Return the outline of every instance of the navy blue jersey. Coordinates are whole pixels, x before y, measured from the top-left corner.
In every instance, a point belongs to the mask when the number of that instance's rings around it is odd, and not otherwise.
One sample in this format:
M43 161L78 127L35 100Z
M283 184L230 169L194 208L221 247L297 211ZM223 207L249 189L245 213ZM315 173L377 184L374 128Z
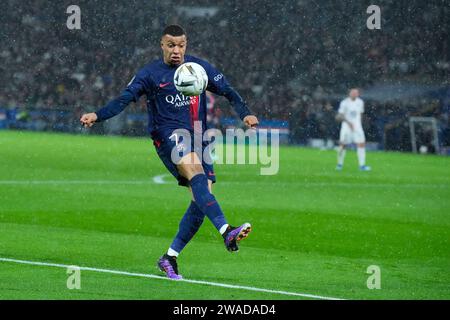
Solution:
M112 117L119 113L131 102L137 102L142 95L146 95L147 99L147 107L149 119L149 133L153 135L161 130L165 131L179 129L186 129L192 132L194 121L201 121L203 131L206 127L207 100L205 91L200 96L191 97L185 96L176 90L173 81L174 73L178 66L171 66L164 63L163 58L148 64L137 73L120 96L112 101L103 108L96 112L98 117L97 121L102 121ZM192 56L186 55L185 62L194 62L200 64L205 70L208 76L208 83L207 90L221 96L225 96L230 102L241 119L250 114L251 114L244 101L241 97L230 85L222 73L206 61Z

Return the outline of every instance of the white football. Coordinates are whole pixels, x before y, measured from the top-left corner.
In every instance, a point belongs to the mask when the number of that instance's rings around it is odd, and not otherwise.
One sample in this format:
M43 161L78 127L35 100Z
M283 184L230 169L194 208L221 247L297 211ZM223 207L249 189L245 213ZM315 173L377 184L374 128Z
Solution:
M174 84L177 90L186 96L197 96L204 92L208 84L208 77L204 68L200 65L196 63L192 62L188 62L179 66L175 72L174 77Z

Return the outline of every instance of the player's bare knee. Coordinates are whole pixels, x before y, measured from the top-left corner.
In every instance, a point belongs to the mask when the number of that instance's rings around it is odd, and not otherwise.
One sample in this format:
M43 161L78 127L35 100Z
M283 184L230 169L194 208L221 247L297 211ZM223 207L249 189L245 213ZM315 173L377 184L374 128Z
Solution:
M181 158L180 162L177 167L181 175L188 179L189 180L191 180L195 175L204 173L202 165L200 160L196 153L192 152L182 157L184 158Z
M179 173L187 179L190 180L195 176L199 174L204 174L203 168L201 165L197 164L189 164L183 163L185 164L180 164L177 166Z

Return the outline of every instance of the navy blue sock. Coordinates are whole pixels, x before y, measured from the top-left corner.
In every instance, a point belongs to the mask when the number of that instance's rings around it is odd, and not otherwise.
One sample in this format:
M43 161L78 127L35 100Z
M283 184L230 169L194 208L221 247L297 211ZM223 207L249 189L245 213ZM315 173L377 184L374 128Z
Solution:
M220 207L215 198L209 191L207 178L205 174L198 174L192 178L189 182L194 196L195 202L200 209L211 221L218 231L223 225L227 224L225 217Z
M193 201L191 203L179 224L179 230L170 247L172 249L179 253L182 251L187 244L193 237L200 227L203 222L204 218L204 214Z

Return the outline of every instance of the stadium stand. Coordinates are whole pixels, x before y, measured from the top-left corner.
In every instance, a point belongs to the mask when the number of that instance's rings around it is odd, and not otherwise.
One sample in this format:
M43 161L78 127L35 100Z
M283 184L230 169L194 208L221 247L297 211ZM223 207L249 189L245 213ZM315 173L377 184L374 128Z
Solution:
M379 1L383 17L381 30L367 30L366 25L367 14L364 4L322 1L278 1L259 6L256 1L194 1L163 1L156 3L136 1L115 1L113 7L106 1L77 1L82 11L82 30L67 30L65 7L46 1L21 2L5 0L0 3L0 10L19 12L14 15L5 15L0 21L1 48L0 53L0 125L38 130L78 131L77 117L84 110L91 110L103 105L120 92L138 69L147 62L160 56L158 41L161 30L166 23L178 23L186 27L190 39L189 52L207 59L223 71L257 114L263 119L289 122L290 143L306 145L311 138L337 139L338 124L334 120L334 114L340 100L351 86L362 87L367 109L365 124L368 140L377 142L381 149L410 150L407 124L409 115L433 116L439 120L441 143L449 145L450 139L449 120L450 106L449 67L449 8L444 1L411 1L415 10L406 10L402 2ZM139 116L145 109L145 100L126 110L122 125L110 133L144 134L144 125ZM394 95L386 98L378 88L407 88L416 85L415 95ZM215 104L221 111L221 119L228 119L231 114L223 99L218 99ZM54 119L60 120L56 127Z

